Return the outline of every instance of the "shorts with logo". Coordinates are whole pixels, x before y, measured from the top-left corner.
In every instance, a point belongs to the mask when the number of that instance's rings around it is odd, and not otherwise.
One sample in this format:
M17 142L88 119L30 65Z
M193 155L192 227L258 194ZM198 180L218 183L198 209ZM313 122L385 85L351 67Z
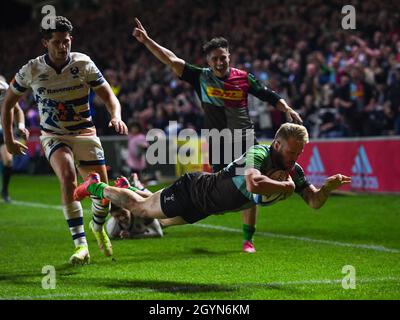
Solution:
M202 173L197 172L195 173L186 174L181 177L174 183L170 186L164 189L161 193L160 198L160 202L161 208L163 212L168 218L172 218L178 216L182 217L185 221L192 224L209 216L200 209L196 208L195 204L192 199L191 195L192 187L198 175Z
M45 152L46 158L50 161L51 157L55 151L62 147L68 147L72 151L75 163L80 166L103 165L105 164L104 151L101 144L100 139L96 136L68 136L46 135L42 135L40 138L41 144Z

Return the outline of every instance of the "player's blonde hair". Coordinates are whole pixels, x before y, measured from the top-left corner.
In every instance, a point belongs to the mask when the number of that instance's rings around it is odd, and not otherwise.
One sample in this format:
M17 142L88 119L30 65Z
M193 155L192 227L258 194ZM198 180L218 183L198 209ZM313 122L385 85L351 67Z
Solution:
M292 137L301 142L305 144L309 142L309 138L307 130L304 126L292 123L283 123L276 133L275 137L275 141L276 140L282 139L287 141L289 137Z

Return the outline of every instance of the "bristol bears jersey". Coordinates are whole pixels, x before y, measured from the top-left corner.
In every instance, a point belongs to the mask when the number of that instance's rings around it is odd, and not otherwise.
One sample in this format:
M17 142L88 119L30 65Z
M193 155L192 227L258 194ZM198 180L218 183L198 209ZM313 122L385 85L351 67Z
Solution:
M7 90L9 86L8 85L6 82L0 80L0 117L1 115L1 107L3 103L5 96ZM1 120L0 123L0 130L2 130Z
M59 70L53 67L48 55L44 55L31 60L19 70L11 84L11 88L14 93L21 96L28 88L32 89L35 102L37 103L39 109L40 121L40 126L43 134L72 135L94 135L96 132L90 113L89 102L89 94L90 88L95 89L103 85L106 81L92 60L87 55L75 52L71 52L66 65Z

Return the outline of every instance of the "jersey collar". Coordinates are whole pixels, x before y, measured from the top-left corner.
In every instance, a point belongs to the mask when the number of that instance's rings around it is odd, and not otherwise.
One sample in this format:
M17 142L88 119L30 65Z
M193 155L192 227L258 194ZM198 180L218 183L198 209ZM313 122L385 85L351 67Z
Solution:
M216 78L222 81L224 81L228 79L230 77L232 69L233 68L229 67L227 75L223 77L219 77L215 75Z
M63 68L69 64L71 60L71 56L69 54L66 61L63 65L59 66L59 67L53 64L50 58L48 53L47 53L44 58L46 64L55 70L57 74L60 74Z

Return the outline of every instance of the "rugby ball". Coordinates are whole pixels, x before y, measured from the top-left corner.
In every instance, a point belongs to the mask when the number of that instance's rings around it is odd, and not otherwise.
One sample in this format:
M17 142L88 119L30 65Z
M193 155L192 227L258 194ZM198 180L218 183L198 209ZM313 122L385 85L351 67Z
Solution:
M273 193L275 194L270 194L260 195L260 196L259 200L260 204L265 205L271 204L284 199L288 195L281 193ZM287 171L281 170L275 170L268 172L266 175L270 178L274 180L280 181L284 181L287 180L288 176L289 175Z

